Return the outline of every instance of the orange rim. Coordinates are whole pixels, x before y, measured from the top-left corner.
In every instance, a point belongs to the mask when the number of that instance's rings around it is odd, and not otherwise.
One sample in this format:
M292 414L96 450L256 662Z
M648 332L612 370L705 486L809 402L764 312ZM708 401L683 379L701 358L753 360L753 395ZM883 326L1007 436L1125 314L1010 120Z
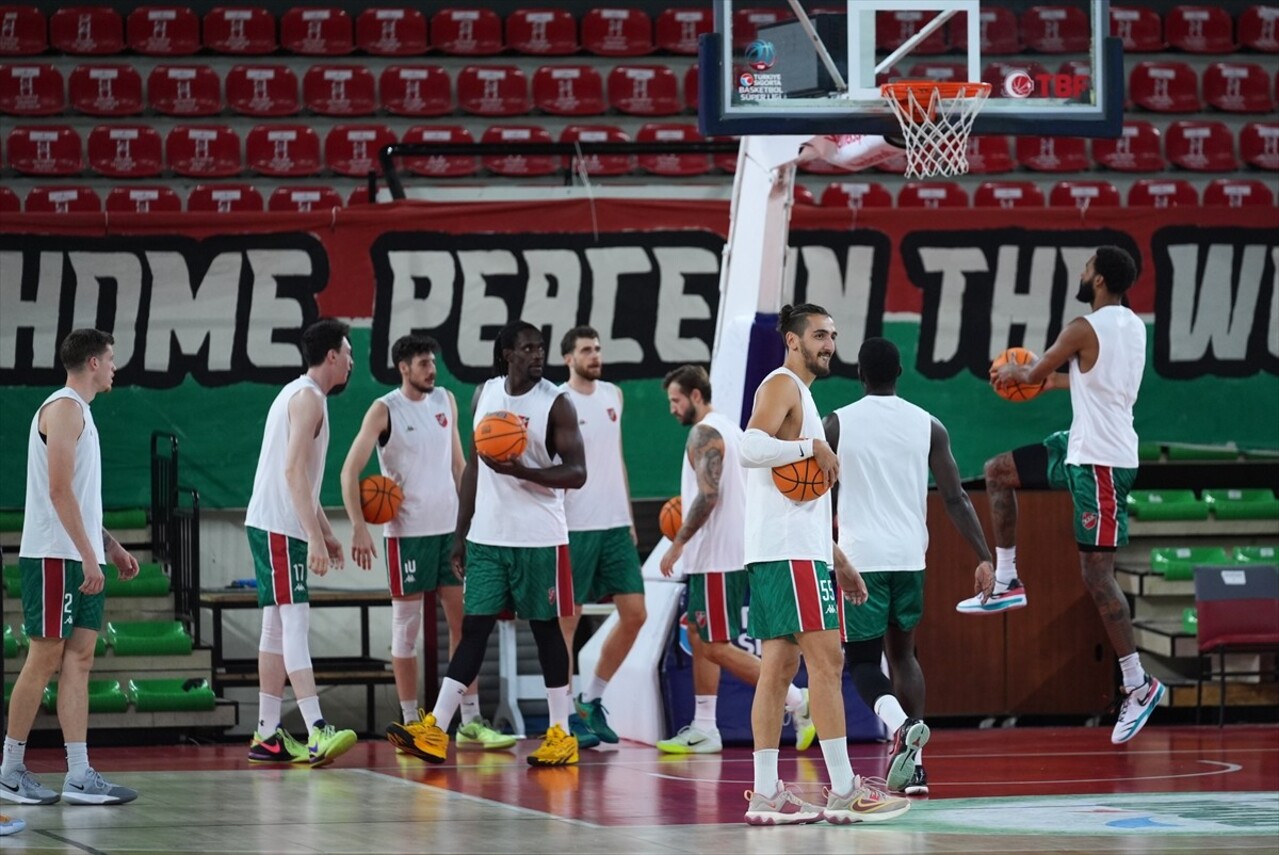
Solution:
M880 93L886 98L892 98L901 105L903 114L910 117L917 123L932 116L916 116L910 108L910 96L914 94L916 102L925 109L929 106L932 93L936 92L940 99L952 99L961 97L974 98L987 96L992 88L990 84L979 82L955 81L910 80L883 84Z

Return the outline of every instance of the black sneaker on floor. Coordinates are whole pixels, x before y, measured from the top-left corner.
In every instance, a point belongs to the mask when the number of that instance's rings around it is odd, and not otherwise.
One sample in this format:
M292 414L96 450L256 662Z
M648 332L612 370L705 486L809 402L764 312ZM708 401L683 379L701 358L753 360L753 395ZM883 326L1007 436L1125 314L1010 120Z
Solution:
M907 719L897 731L894 737L893 750L886 777L887 788L890 792L901 793L912 779L917 768L916 759L918 753L928 741L930 733L928 726L920 719Z
M928 795L929 791L925 769L922 765L916 765L914 774L904 789L904 794L910 796L924 796Z

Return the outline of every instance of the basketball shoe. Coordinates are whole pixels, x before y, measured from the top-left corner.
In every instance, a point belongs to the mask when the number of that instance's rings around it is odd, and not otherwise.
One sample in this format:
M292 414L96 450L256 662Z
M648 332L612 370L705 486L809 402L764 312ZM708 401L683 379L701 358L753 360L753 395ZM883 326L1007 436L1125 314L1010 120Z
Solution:
M660 752L668 754L701 754L720 753L723 749L722 740L718 729L711 731L703 731L689 725L681 729L673 738L656 742L656 746Z
M576 740L580 749L588 749L599 745L601 740L578 714L574 713L568 717L569 732Z
M1124 689L1125 697L1120 708L1118 719L1112 733L1112 743L1121 744L1133 738L1147 722L1151 714L1165 693L1165 688L1161 682L1147 674L1145 682L1140 686L1133 689Z
M296 763L310 763L310 754L308 748L293 738L291 734L279 726L272 735L264 739L256 731L253 736L247 758L251 763L285 765Z
M1027 597L1023 583L1015 578L1007 584L996 581L992 595L983 603L981 595L977 594L958 603L956 609L959 613L970 614L990 614L1004 612L1027 606Z
M791 712L792 721L796 735L796 750L805 751L810 747L817 735L816 729L812 721L809 700L809 689L804 687L801 691L803 699L799 707Z
M598 698L588 702L584 700L581 694L575 700L576 711L588 728L604 743L615 744L619 743L619 738L615 731L609 726L607 719L607 711L602 702L602 698Z
M60 797L58 792L43 786L24 766L19 766L7 776L0 777L0 799L20 804L33 805L44 805L56 803Z
M358 739L352 730L339 730L322 719L317 721L311 730L308 746L311 768L317 768L329 765L338 757L352 748Z
M442 763L446 760L449 741L448 734L437 726L436 720L433 714L427 714L418 722L407 724L394 722L386 727L386 734L389 742L405 753L433 763Z
M543 744L527 757L528 765L543 767L572 765L579 762L579 741L557 725L552 725L545 735Z
M886 783L880 779L869 779L862 776L855 776L853 790L848 795L839 795L826 788L828 803L824 811L825 820L833 824L849 824L859 822L883 822L899 817L910 809L910 803L907 799L889 794L880 786Z
M490 727L488 722L479 716L459 727L456 734L456 743L459 748L479 748L487 750L497 750L509 748L515 745L517 740L515 736L498 732Z
M904 788L904 794L910 796L924 796L928 795L929 790L926 773L923 765L915 765L915 771L911 779Z
M76 805L105 805L124 804L137 799L138 793L132 789L108 782L90 766L83 777L73 778L69 772L65 779L61 796L64 803Z
M19 818L11 818L4 815L0 815L0 836L8 836L22 831L26 826L26 822Z
M793 792L789 790L779 780L776 792L771 798L749 790L744 793L749 803L745 816L746 823L750 825L765 826L815 823L823 819L823 811L820 807L806 802Z
M887 789L893 792L904 792L905 788L914 776L918 752L922 749L929 739L930 733L928 726L920 719L907 719L896 732L894 738L892 756L886 777Z

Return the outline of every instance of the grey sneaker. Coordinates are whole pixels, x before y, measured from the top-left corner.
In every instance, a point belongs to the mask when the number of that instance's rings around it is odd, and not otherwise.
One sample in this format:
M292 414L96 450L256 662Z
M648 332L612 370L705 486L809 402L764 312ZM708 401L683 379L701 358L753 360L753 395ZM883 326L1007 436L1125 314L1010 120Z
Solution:
M25 805L44 805L56 803L60 797L59 793L43 786L23 765L6 777L0 777L0 799Z
M777 790L771 798L752 791L746 791L745 795L750 804L744 818L747 824L760 826L767 825L807 824L817 822L824 818L821 807L805 802L779 782Z
M134 790L108 782L98 773L90 767L83 779L73 780L69 773L64 782L62 797L68 804L85 805L107 805L128 803L136 799L139 794Z
M840 825L861 822L879 822L891 820L900 816L910 810L910 802L905 798L894 796L884 791L885 783L882 779L871 779L856 775L853 789L848 795L841 795L825 789L828 800L824 815L827 822Z

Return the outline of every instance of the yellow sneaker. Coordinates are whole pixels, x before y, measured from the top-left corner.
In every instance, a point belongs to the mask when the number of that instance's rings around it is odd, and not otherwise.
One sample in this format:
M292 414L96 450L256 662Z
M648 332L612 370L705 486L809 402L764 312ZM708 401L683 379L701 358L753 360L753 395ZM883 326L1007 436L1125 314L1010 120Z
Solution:
M542 767L555 766L565 766L579 763L579 750L576 738L568 734L558 725L553 725L546 733L542 746L527 757L529 765Z
M417 720L402 723L402 727L415 737L424 728L423 721L428 714L422 708L418 708ZM402 748L396 747L396 754L403 756L412 756Z
M392 723L385 730L389 742L405 753L415 756L432 763L442 763L446 760L449 741L448 734L437 726L434 714L427 714L418 722L408 724Z

